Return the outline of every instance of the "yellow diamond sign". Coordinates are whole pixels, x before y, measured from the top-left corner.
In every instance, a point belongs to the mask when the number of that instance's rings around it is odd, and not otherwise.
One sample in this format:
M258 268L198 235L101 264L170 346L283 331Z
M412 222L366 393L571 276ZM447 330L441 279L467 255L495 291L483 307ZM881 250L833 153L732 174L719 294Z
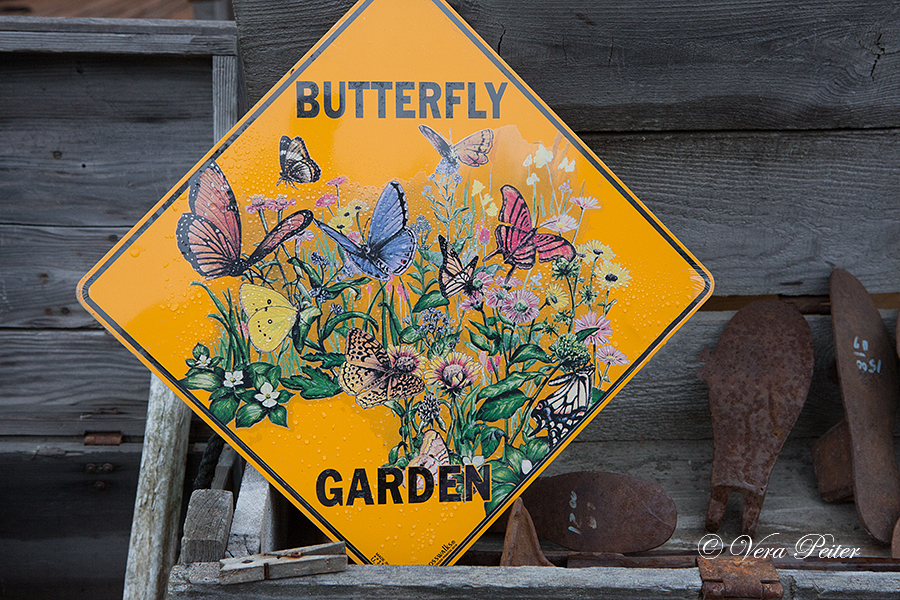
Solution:
M358 3L158 204L82 281L78 297L98 319L297 506L333 538L345 540L359 562L451 564L582 429L713 291L710 274L488 46L441 0L368 0Z

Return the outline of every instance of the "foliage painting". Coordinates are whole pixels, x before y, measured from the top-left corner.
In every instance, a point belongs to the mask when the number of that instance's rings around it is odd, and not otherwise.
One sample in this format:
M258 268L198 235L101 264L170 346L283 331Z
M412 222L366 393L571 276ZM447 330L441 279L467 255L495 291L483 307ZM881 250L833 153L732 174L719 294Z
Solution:
M492 129L481 130L454 144L424 124L418 128L437 152L428 185L415 191L415 204L428 210L411 215L409 192L399 180L386 183L377 198L346 198L347 177L337 175L327 182L334 192L321 195L311 208L291 211L295 199L252 196L242 215L223 169L211 161L190 181L190 213L183 214L175 234L182 254L205 280L193 282L207 291L221 335L215 340L195 343L182 383L187 389L209 391L209 410L225 427L250 428L264 422L287 428L292 404L347 394L355 399L360 410L389 411L396 417L397 440L383 458L384 466L425 466L436 475L439 464L491 465L492 494L484 509L488 515L557 447L580 426L611 384L610 369L620 373L630 360L614 345L615 330L609 316L632 279L610 247L581 229L586 212L602 209L597 198L580 194L585 182L572 180L576 159L538 144L521 157L521 180L493 182L490 158L495 149ZM280 185L295 186L318 180L321 172L301 138L283 137L280 148ZM242 254L241 218L258 218L265 234L250 255ZM236 277L240 283L217 294L207 283L219 277Z

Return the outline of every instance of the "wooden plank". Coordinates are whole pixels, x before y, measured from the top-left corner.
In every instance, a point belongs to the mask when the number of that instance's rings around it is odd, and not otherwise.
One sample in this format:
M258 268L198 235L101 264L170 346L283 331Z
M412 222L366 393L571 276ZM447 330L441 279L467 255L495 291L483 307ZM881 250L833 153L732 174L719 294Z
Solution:
M225 558L238 558L271 551L280 547L277 526L279 520L276 516L275 497L280 495L256 469L249 464L244 467L243 477L237 499L228 542L225 554Z
M236 56L214 56L213 61L213 87L214 109L214 131L220 132L220 136L215 136L215 142L236 123L243 113L239 109L241 94L240 65Z
M113 225L130 227L172 187L209 147L213 116L210 58L134 57L128 59L91 55L44 56L24 53L12 61L0 61L0 102L6 111L0 129L0 195L8 200L0 205L0 222L16 224L71 225Z
M200 489L192 492L184 523L180 559L181 563L200 562L214 562L224 557L234 511L232 492L219 489Z
M191 412L187 406L157 378L153 375L149 397L146 429L126 566L124 600L160 600L164 597L169 571L175 563L178 541L185 467Z
M139 21L131 19L26 17L0 17L0 52L93 53L116 54L137 54L191 56L236 55L235 25L230 22L204 22L143 19Z
M91 315L77 302L75 288L80 279L128 230L122 227L53 227L0 225L0 284L4 293L0 297L0 328L101 328Z
M84 435L86 431L120 431L126 435L142 436L146 417L149 382L147 369L109 334L102 331L36 331L0 330L0 376L5 380L0 393L0 435Z
M592 3L562 8L557 3L502 1L487 4L454 0L450 3L472 27L575 131L603 131L863 128L897 126L900 103L900 55L891 51L896 42L891 32L900 28L900 10L892 0L823 4L811 1L756 0L738 5L680 0L662 5L640 1L617 3ZM251 99L255 102L355 3L351 0L267 2L234 0L234 10Z
M121 598L129 531L141 451L140 443L126 443L116 447L86 447L79 441L46 439L23 442L3 441L0 445L0 510L3 514L0 538L0 581L3 597L11 600L65 598L76 600Z

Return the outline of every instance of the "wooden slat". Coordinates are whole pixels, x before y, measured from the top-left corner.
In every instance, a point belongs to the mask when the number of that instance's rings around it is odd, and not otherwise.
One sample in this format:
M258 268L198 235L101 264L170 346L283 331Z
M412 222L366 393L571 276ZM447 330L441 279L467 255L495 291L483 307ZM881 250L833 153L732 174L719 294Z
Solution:
M824 4L810 0L789 4L781 0L757 0L741 3L683 0L663 4L646 2L562 4L508 0L488 3L451 1L452 6L575 131L596 131L858 128L897 126L900 112L900 54L893 51L896 41L890 32L900 28L900 11L893 0ZM266 2L234 0L234 10L251 99L255 102L354 4L353 0Z
M190 56L236 55L235 26L230 22L208 22L141 19L52 18L48 17L0 17L0 52L91 53L118 54L136 54Z
M0 222L20 224L101 225L131 226L165 194L210 146L213 114L210 58L148 57L120 58L90 55L46 56L24 53L12 61L0 61L0 105L5 106L0 135L0 194L5 200L0 207Z

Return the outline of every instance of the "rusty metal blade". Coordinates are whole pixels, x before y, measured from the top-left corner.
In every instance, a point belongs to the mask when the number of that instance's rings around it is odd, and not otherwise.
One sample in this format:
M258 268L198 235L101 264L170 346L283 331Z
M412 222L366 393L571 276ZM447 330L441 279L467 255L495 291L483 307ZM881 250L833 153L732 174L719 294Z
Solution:
M674 502L657 484L629 476L600 472L576 472L551 477L539 478L523 493L522 498L530 509L536 530L541 537L567 548L581 552L605 552L628 553L644 551L660 546L670 538L676 526L677 514Z
M844 270L834 270L830 278L830 288L836 359L845 414L849 426L851 459L853 471L853 493L859 518L866 530L876 539L886 544L891 543L893 531L900 515L900 478L893 447L893 428L900 390L897 356L882 318L867 291L854 276Z
M521 498L517 498L511 507L504 542L503 552L500 561L500 566L555 566L544 555L541 550L537 534L531 518Z
M812 378L814 363L812 336L808 324L796 308L778 300L762 300L750 304L738 311L724 329L714 351L705 350L700 359L706 363L698 372L698 377L707 383L713 431L714 453L711 481L711 496L706 523L708 531L717 531L721 524L728 498L732 492L739 492L744 498L742 529L744 534L754 535L774 463L804 404Z

